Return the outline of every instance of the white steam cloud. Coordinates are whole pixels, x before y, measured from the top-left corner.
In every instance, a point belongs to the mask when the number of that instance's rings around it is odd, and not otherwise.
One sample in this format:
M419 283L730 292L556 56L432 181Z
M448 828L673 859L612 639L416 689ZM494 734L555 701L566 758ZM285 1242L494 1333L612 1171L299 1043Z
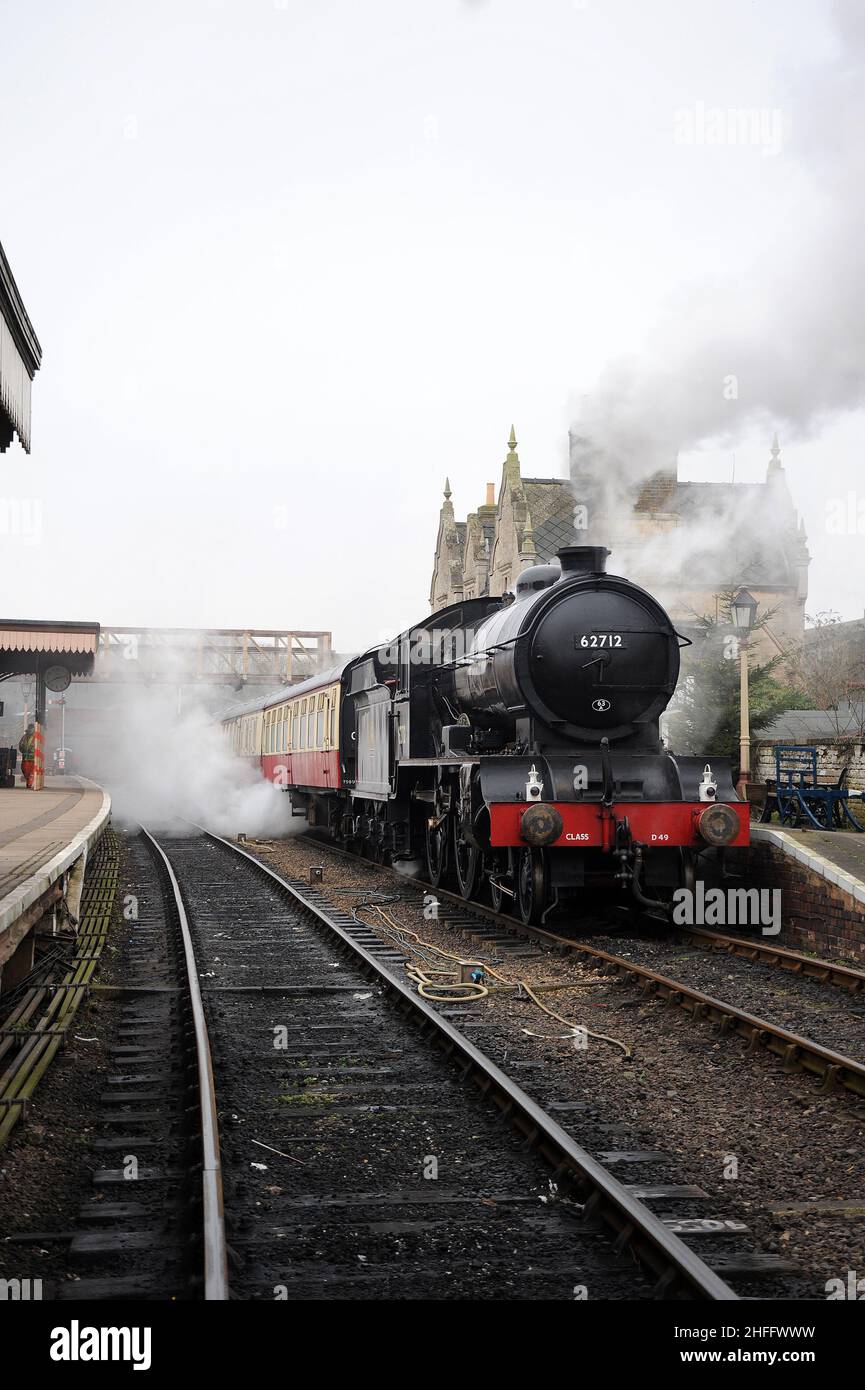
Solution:
M800 225L779 225L774 253L734 282L718 279L680 288L646 338L651 348L639 356L607 363L573 430L582 442L574 451L574 476L592 520L631 512L640 483L674 463L678 451L708 444L727 445L759 428L770 439L773 428L781 428L786 437L810 437L826 418L865 402L865 262L861 235L865 204L865 9L860 0L837 0L833 7L839 42L838 55L792 87L792 152L811 191ZM586 478L595 496L586 497Z
M232 753L211 712L197 706L178 715L176 693L168 687L147 688L131 682L122 688L122 703L110 720L110 733L87 768L111 792L114 818L123 825L142 823L150 829L182 833L184 823L194 822L223 835L286 836L306 826L301 817L292 819L288 794L261 777L259 771Z

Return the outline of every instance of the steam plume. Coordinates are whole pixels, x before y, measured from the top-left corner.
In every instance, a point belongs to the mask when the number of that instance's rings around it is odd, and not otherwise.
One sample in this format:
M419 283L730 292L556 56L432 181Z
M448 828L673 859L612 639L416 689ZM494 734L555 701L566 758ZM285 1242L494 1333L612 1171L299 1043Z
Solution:
M803 212L802 227L779 226L776 250L737 282L717 280L683 288L672 297L648 337L651 347L643 355L606 364L574 430L583 442L575 452L579 480L594 479L595 495L587 499L591 516L630 513L639 485L660 469L671 467L678 451L712 443L725 445L759 428L768 436L779 425L787 437L808 437L826 417L859 407L865 399L865 265L861 231L865 206L865 10L857 0L836 0L834 11L839 40L839 55L792 89L796 119L789 134L794 155L811 185L811 197Z

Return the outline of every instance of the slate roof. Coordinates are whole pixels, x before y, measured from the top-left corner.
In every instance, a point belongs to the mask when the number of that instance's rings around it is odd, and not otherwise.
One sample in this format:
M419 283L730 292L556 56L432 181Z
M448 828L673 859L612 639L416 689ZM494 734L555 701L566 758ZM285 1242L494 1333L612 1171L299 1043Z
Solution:
M574 522L575 498L567 479L523 479L523 488L533 528L533 537L539 562L545 562L553 558L562 546L574 544L577 540Z
M861 732L865 724L865 705L841 705L835 710L815 710L798 709L785 711L755 736L759 742L771 742L810 743L861 736Z

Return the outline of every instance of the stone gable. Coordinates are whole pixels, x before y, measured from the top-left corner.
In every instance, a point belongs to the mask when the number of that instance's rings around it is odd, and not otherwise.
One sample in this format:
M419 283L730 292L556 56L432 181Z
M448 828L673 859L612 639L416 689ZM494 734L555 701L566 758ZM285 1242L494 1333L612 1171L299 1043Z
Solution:
M572 478L523 478L513 427L496 498L494 484L488 484L486 502L461 523L456 521L448 481L440 515L430 599L433 611L463 599L512 592L522 568L553 559L560 546L577 543L606 544L611 550L610 569L648 587L664 602L674 620L685 625L700 616L718 617L719 595L743 585L753 593L763 613L773 612L772 620L758 637L767 654L784 653L785 644L803 636L809 557L804 528L796 513L783 470L777 438L773 444L764 484L680 482L675 468L662 470L641 485L629 516L597 522L591 531L575 526L575 509L583 496L579 471L572 464L579 441L571 438ZM685 562L674 565L667 583L657 572L663 555L676 556L679 543L697 536L700 544L684 546ZM747 527L728 520L747 517Z

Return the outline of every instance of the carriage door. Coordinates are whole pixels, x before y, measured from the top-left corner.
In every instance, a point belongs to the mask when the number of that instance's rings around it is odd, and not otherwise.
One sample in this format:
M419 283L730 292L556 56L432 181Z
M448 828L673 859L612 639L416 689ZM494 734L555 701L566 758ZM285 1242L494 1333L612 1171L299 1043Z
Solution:
M323 717L323 734L321 742L322 752L322 780L325 786L330 786L331 741L330 736L331 704L331 692L327 691L322 697Z
M387 688L379 686L358 695L355 706L357 734L357 773L356 790L375 797L387 796L390 791L389 765L390 761L390 696Z

